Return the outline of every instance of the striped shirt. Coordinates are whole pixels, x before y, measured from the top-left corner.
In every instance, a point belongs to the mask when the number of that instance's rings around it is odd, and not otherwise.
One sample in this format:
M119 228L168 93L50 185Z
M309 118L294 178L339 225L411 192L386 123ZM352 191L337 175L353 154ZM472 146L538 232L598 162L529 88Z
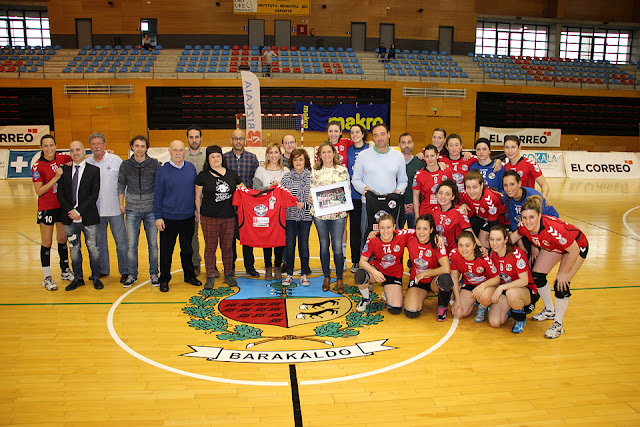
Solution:
M303 209L298 209L296 206L287 208L286 220L299 221L312 221L312 217L310 213L311 206L308 202L310 191L310 180L311 172L305 169L299 174L293 170L285 174L282 178L281 185L288 189L297 199L305 205Z

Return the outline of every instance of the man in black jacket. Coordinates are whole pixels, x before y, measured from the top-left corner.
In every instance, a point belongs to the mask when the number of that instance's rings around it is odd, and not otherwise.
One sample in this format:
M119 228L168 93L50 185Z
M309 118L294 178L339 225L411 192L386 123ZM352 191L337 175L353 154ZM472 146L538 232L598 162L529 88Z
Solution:
M99 277L100 273L99 250L96 242L97 226L101 221L97 207L97 203L100 187L100 168L86 163L85 158L85 149L82 143L74 140L70 145L70 154L73 161L73 166L63 166L63 173L58 183L58 189L57 196L61 206L61 221L65 226L67 238L69 244L72 267L75 278L64 290L71 291L84 284L82 265L81 243L80 234L84 233L86 246L89 253L93 284L95 289L104 289Z

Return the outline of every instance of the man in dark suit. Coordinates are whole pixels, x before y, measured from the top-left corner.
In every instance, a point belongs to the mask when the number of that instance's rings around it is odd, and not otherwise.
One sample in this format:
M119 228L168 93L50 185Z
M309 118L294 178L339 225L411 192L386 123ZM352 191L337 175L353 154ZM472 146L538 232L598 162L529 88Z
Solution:
M97 225L101 222L97 207L97 203L100 187L100 169L85 162L85 149L82 143L74 140L70 145L70 155L73 161L73 166L63 166L63 173L58 184L57 196L61 206L61 221L65 226L74 276L74 280L66 287L66 291L74 290L78 287L84 285L82 266L81 241L80 234L84 233L86 246L89 253L93 284L95 289L103 289L103 285L100 279L100 268L99 251L96 240L97 232Z

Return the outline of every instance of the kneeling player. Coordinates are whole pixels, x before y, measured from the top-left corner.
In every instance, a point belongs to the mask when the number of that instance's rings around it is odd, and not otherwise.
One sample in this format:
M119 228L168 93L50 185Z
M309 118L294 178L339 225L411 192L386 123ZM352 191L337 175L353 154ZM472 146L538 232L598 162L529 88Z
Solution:
M438 248L435 240L438 235L432 215L428 213L417 218L415 226L416 230L415 235L408 238L407 245L412 266L410 276L409 288L406 294L404 306L405 315L411 319L419 316L430 291L438 294L437 321L446 321L446 312L452 292L453 284L450 274L449 262L445 247Z
M489 241L492 251L490 257L493 264L497 268L501 284L492 291L488 289L480 296L479 300L481 304L487 305L491 304L491 309L488 316L491 326L498 327L505 323L510 314L516 320L511 332L522 333L526 322L526 315L532 311L539 297L527 260L526 254L512 243L508 231L504 226L496 225L491 228L489 235Z
M451 275L454 284L458 283L462 273L462 286L457 285L453 287L455 301L452 308L452 313L455 317L463 318L470 314L478 298L487 288L496 287L499 283L499 277L496 268L487 256L482 256L481 249L471 231L463 231L458 238L458 247L450 253ZM480 304L475 321L484 321L488 309Z
M362 299L355 309L360 312L365 312L370 300L369 281L383 283L389 313L398 314L402 311L403 292L402 294L403 256L408 237L414 233L413 229L395 230L395 220L391 215L385 214L378 219L378 228L379 234L368 239L363 248L359 264L360 268L354 275L354 279L362 295Z

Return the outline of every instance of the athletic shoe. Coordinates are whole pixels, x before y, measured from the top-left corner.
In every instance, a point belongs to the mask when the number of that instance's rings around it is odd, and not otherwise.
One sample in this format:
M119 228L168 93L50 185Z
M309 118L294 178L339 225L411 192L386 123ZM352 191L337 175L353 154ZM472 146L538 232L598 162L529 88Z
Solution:
M129 275L123 284L124 289L125 288L128 288L132 286L136 281L137 283L137 277L132 277L134 276Z
M381 295L381 299L384 301L387 301L386 295L384 291L384 289Z
M209 290L214 288L215 278L216 277L207 277L203 288Z
M351 273L355 273L359 268L359 263L353 263L351 269L350 268Z
M442 321L446 321L447 315L447 307L438 307L437 309L437 313L436 320L442 322Z
M57 286L57 285L54 281L50 275L43 280L42 285L46 290L50 291L54 291L58 289Z
M74 276L72 272L69 268L65 269L61 274L61 279L63 280L72 281L74 278Z
M301 282L302 286L310 286L310 281L305 273L301 277Z
M160 284L159 279L157 275L154 274L150 276L151 281L151 285L155 287L158 287Z
M485 307L479 304L474 321L478 323L484 322L486 320L486 316L488 311L488 307Z
M533 320L539 321L550 320L554 319L555 315L555 310L550 310L545 307L541 312L533 316L532 317Z
M526 324L526 320L522 320L520 321L515 321L514 325L512 329L512 332L518 334L523 332Z
M370 302L370 299L366 299L362 298L360 302L357 304L356 309L359 312L365 312Z
M545 338L552 339L558 338L560 335L564 334L564 325L556 321L555 320L551 327L547 330L545 334Z
M291 284L293 280L293 276L288 274L287 274L284 280L282 280L282 284L283 286L287 286L291 285Z

